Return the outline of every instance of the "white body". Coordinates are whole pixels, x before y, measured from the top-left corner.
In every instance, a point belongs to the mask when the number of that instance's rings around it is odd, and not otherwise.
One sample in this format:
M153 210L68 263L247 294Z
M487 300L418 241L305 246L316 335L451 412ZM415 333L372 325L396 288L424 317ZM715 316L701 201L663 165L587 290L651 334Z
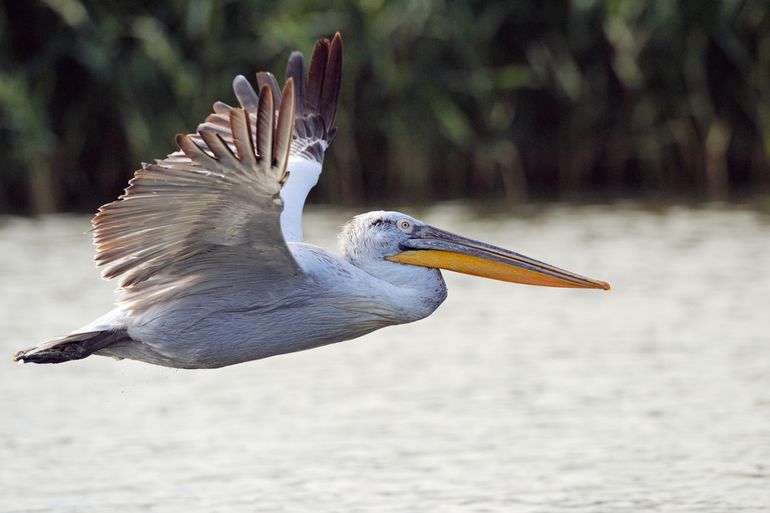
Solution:
M253 282L247 270L241 280L222 289L205 288L186 291L140 312L130 313L119 308L80 331L126 328L133 341L119 343L102 350L96 354L138 360L154 364L182 368L215 368L285 353L303 350L358 337L385 326L416 321L432 313L446 298L446 289L439 270L395 264L381 259L368 272L318 247L302 243L290 243L289 248L304 273L283 282L264 283L255 273ZM369 272L383 275L378 277Z

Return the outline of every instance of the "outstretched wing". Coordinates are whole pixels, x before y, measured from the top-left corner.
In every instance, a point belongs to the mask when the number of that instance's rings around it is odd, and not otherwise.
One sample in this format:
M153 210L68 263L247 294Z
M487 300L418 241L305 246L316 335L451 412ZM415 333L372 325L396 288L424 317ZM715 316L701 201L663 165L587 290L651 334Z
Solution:
M343 51L341 35L337 33L331 41L324 39L317 41L312 54L307 80L305 79L304 58L300 52L293 52L288 61L286 73L287 79L293 79L296 89L296 118L288 165L289 177L281 192L285 207L280 219L284 238L288 241L303 241L301 217L307 195L317 182L322 170L323 157L336 132L335 121L341 85ZM226 143L233 144L228 122L229 113L233 108L221 101L214 104L214 111L198 129L209 130L219 134ZM241 75L234 79L233 88L241 107L252 113L260 98L247 79ZM280 98L278 83L271 73L261 72L256 74L259 88L269 87L275 97Z
M253 272L290 277L300 272L282 236L280 225L280 215L283 205L279 192L287 177L286 170L294 122L295 100L293 80L287 80L275 121L274 92L267 86L263 87L253 114L243 109L229 109L227 117L229 141L202 125L196 136L178 135L177 142L181 151L153 164L143 164L119 199L102 207L92 221L97 261L105 278L119 278L125 302L148 303L185 283L217 280L228 284L227 276L236 281L246 265Z

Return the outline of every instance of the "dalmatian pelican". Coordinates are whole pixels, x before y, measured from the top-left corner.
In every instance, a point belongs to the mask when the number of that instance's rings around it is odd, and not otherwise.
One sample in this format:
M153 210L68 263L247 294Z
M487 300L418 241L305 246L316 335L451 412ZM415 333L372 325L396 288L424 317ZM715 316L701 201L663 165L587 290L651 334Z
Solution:
M194 134L177 136L178 150L162 160L142 164L122 196L99 209L92 222L97 264L105 279L118 279L118 302L110 312L69 335L14 354L15 362L57 363L84 358L92 354L132 359L175 368L217 368L353 339L384 327L416 321L432 314L446 298L447 291L440 269L517 283L555 287L611 289L607 282L587 278L514 252L441 230L400 212L376 211L358 215L344 226L340 235L341 257L303 241L301 219L304 201L321 174L323 158L335 134L335 119L340 92L343 62L342 38L339 34L316 42L306 77L303 54L293 51L288 61L285 84L282 91L272 73L257 72L258 93L244 76L235 77L233 87L239 108L218 101Z

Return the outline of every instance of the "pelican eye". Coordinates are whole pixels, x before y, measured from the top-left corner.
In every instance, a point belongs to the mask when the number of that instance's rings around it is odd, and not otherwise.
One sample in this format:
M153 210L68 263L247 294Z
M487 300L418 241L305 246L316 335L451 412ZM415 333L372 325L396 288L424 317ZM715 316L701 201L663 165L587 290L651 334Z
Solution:
M400 230L406 233L411 233L412 231L413 226L411 222L405 219L401 219L403 220L398 221L397 225Z

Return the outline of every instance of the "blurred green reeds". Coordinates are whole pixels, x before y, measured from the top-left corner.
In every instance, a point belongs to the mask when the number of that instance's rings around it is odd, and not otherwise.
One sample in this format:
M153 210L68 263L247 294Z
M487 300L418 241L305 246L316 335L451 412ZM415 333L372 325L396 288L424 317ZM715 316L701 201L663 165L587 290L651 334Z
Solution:
M86 211L117 196L138 164L172 152L175 133L193 131L217 98L232 104L231 79L265 69L282 76L286 58L293 48L309 54L314 40L341 30L345 41L345 71L338 133L313 200L347 204L463 198L522 199L660 194L722 196L770 184L770 4L765 0L594 0L548 1L348 0L330 3L310 0L219 2L196 0L170 2L50 0L24 2L3 0L0 11L0 138L4 152L0 172L0 210L13 212Z

